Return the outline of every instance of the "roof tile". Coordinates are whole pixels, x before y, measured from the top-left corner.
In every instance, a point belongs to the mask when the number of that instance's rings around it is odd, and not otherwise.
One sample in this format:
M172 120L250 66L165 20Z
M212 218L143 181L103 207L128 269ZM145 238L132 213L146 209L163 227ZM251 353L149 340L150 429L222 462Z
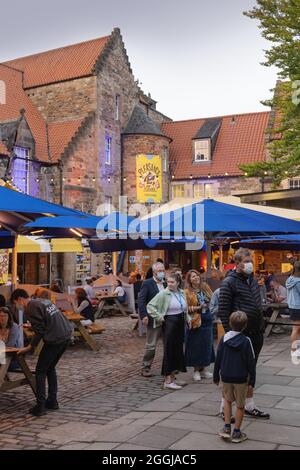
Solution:
M223 120L211 162L205 162L195 163L193 157L193 139L198 131L207 119L198 119L183 121L162 123L161 130L174 141L170 145L170 160L177 163L174 166L174 173L175 179L189 179L191 174L195 178L207 177L209 173L213 177L224 176L227 171L229 176L235 176L242 175L242 171L239 168L240 165L265 160L265 151L266 131L268 127L270 112L262 112L258 113L253 113L220 117Z

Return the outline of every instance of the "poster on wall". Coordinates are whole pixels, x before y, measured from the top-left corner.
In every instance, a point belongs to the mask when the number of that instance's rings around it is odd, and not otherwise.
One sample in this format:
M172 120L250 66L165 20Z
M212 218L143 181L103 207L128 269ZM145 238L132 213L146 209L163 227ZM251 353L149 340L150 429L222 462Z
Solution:
M89 248L90 247L83 246L83 252L79 254L76 255L76 281L85 281L85 279L91 276L91 252Z
M0 285L5 284L7 283L8 279L9 258L9 251L7 250L0 250Z
M141 154L136 156L136 179L137 197L137 201L141 203L158 203L162 202L162 163L160 155L145 154Z

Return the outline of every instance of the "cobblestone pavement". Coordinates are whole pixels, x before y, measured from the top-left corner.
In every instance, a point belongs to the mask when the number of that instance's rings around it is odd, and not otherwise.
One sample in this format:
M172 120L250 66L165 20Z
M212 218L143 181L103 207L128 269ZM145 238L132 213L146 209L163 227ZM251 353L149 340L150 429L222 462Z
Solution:
M160 343L157 352L157 356L154 365L155 377L146 380L140 376L140 365L144 347L145 338L138 337L137 332L133 330L134 321L129 318L119 317L103 318L100 323L106 327L106 331L100 335L93 335L100 348L99 352L94 352L81 342L76 343L75 347L69 347L58 366L59 384L59 401L62 408L57 412L52 412L41 418L32 417L26 413L35 400L29 386L21 387L0 395L0 449L49 449L58 447L50 440L38 438L38 434L62 424L75 421L94 424L106 424L115 419L126 414L145 403L166 394L161 388L160 368L162 351ZM27 355L27 361L34 367L35 359Z
M247 418L243 426L250 439L236 447L224 442L215 435L222 424L218 416L220 392L209 380L196 384L192 383L191 372L180 377L188 382L187 386L177 392L162 391L160 371L162 349L159 345L154 366L155 376L149 379L140 377L140 364L145 340L132 331L133 321L126 318L114 317L101 320L107 330L96 338L101 350L95 354L82 344L68 349L59 366L59 401L62 409L39 418L28 416L27 411L33 401L32 391L26 386L0 395L0 449L160 449L226 449L230 448L239 449L300 449L300 366L293 365L290 360L289 339L287 335L272 335L266 340L259 362L255 396L257 405L272 414L269 422Z

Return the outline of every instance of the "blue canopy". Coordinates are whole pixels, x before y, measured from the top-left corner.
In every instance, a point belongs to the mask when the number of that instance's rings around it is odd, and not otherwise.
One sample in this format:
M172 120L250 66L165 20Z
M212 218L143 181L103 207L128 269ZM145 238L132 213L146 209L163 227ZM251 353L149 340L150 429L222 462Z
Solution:
M66 237L70 236L70 230L74 229L80 233L78 234L88 238L92 237L103 236L103 238L117 238L117 233L122 233L127 234L129 224L134 218L118 212L114 212L105 216L100 217L88 214L84 217L72 216L46 217L42 217L37 219L33 222L28 223L24 226L29 234L39 230L44 230L40 235L51 237Z
M199 234L204 233L206 238L212 239L222 237L242 238L240 236L270 235L277 234L300 233L300 222L291 220L284 218L229 204L223 203L210 199L205 199L200 202L164 213L156 216L150 216L141 222L140 229L141 233L159 233L160 237L168 237L176 234L180 237L189 234Z
M42 200L4 187L0 187L0 225L9 230L16 232L20 230L24 223L34 220L38 217L51 214L54 215L63 215L68 216L72 215L83 216L87 214Z
M240 246L247 247L251 249L264 250L285 250L300 251L300 235L293 234L295 235L275 235L271 237L267 237L251 238L238 241L240 242L235 246Z
M11 235L11 233L7 231L0 231L0 249L6 249L13 248L15 245L15 237Z

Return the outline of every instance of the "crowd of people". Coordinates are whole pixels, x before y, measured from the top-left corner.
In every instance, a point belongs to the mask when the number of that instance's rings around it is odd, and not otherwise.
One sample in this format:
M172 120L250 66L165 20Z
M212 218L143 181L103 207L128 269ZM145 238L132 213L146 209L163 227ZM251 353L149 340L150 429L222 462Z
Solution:
M224 439L229 439L233 442L241 442L248 438L240 429L245 415L268 420L269 414L257 408L254 401L255 371L258 358L263 345L264 322L263 307L266 302L274 302L288 305L290 317L293 322L292 340L292 354L297 354L297 344L300 334L300 262L296 261L284 288L273 274L266 276L253 272L252 252L241 247L236 253L234 259L234 269L228 271L219 288L213 292L201 273L193 269L187 272L184 278L179 269L173 272L167 272L162 260L158 260L152 267L144 281L137 274L134 283L134 291L136 304L141 321L146 329L146 342L142 360L141 375L146 378L153 376L152 366L158 341L162 336L163 344L163 357L161 371L163 378L163 388L170 390L179 390L186 384L178 380L177 373L185 373L189 367L193 369L193 381L201 385L202 379L212 379L216 385L222 384L222 395L219 412L224 421L224 426L219 434ZM43 344L36 366L37 403L29 412L36 416L42 416L49 409L58 409L56 366L73 336L72 325L56 306L53 296L58 287L54 285L52 290L38 288L31 299L25 290L17 289L12 293L9 304L0 294L0 340L8 347L18 347L20 354L32 351L42 338ZM85 317L86 326L93 322L93 280L88 280L85 285L76 289L73 310ZM18 315L19 309L23 309L23 322L28 322L35 334L31 343L24 346L21 326ZM217 318L222 322L225 333L214 352L214 324ZM126 293L120 280L116 280L113 291L120 301L125 302ZM236 413L232 417L232 405L235 401ZM214 369L207 370L214 362ZM48 383L48 393L46 393L46 379ZM12 370L18 365L11 363ZM235 427L231 433L232 423Z

